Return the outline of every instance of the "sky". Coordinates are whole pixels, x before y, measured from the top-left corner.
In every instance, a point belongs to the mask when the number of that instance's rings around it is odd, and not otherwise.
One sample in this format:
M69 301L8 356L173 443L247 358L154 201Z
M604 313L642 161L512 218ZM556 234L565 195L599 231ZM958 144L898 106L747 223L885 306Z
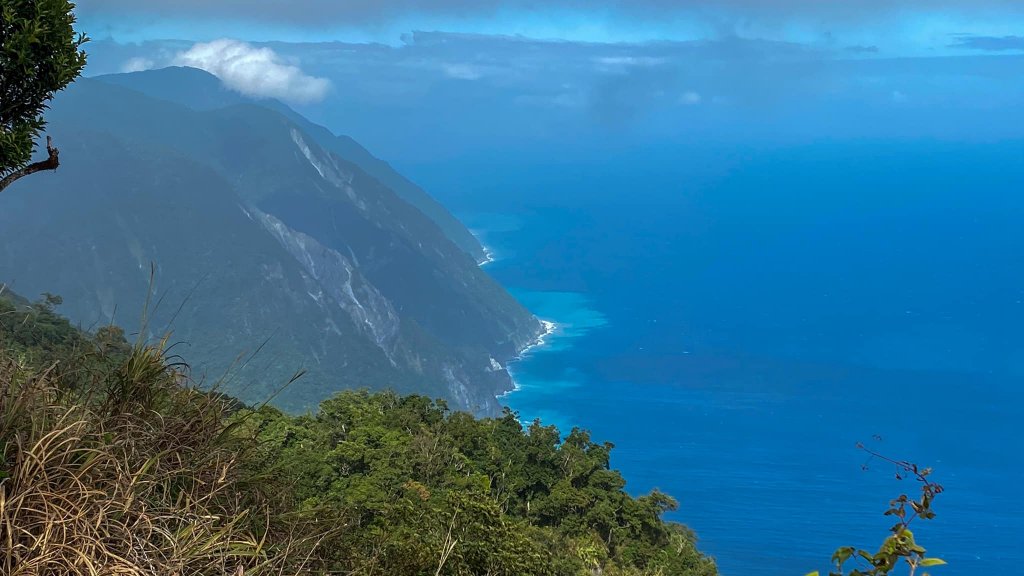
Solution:
M207 41L226 36L247 40L323 41L338 40L396 43L403 33L418 30L511 35L590 42L628 42L711 39L732 36L809 43L843 43L854 46L875 46L903 54L976 48L1021 49L1024 18L1024 3L1014 0L716 0L145 0L83 0L78 7L79 18L95 37L129 41L170 38ZM961 42L956 35L982 36L986 40Z
M77 9L80 28L90 34L88 75L141 71L169 66L190 66L211 72L230 89L250 97L280 99L335 132L351 135L384 158L413 165L476 156L592 154L595 147L663 148L682 143L771 142L789 145L832 139L873 138L989 140L1024 137L1024 3L1011 0L542 0L82 0Z

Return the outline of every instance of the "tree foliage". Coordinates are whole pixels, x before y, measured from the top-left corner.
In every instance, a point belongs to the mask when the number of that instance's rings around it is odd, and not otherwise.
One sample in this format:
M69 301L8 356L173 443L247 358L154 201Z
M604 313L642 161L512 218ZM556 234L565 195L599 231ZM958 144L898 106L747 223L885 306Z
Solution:
M624 491L625 481L619 473L610 469L611 444L594 442L586 431L575 429L562 441L557 429L535 422L525 429L511 410L498 419L477 419L467 414L449 412L445 404L414 396L348 390L323 403L318 414L294 418L269 407L239 413L235 418L259 440L262 468L279 483L287 484L301 511L321 510L343 518L346 527L326 542L328 567L334 572L373 575L414 574L489 575L677 575L710 576L716 573L715 563L697 550L692 531L661 519L665 512L676 509L676 502L658 491L635 499Z
M40 170L55 169L58 164L57 150L48 142L46 160L30 164L36 144L46 125L43 115L54 95L65 88L81 74L86 62L85 52L81 49L87 38L75 31L74 4L68 0L0 0L0 192L19 178Z

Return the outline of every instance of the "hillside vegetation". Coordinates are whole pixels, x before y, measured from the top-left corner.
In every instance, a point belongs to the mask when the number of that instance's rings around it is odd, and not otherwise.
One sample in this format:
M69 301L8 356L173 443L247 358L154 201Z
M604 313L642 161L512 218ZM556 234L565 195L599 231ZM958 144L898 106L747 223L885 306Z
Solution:
M692 532L661 519L676 503L663 493L631 498L619 473L609 469L610 444L595 443L586 432L575 430L561 442L558 430L535 423L525 430L512 412L495 419L478 419L422 397L350 391L324 402L316 414L293 417L268 406L248 408L226 396L197 389L165 343L130 345L116 327L81 333L53 310L60 300L52 297L35 304L7 297L0 299L0 538L8 552L0 555L0 573L13 575L62 574L282 574L319 573L374 575L716 575L715 563L697 550Z

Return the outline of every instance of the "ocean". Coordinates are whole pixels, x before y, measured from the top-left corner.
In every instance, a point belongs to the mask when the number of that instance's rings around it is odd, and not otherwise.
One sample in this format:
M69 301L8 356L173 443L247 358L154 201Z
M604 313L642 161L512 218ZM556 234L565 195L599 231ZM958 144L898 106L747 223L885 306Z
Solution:
M827 569L833 549L847 544L876 550L893 522L882 514L892 497L918 490L911 480L897 480L895 468L856 449L858 441L887 456L934 467L934 479L947 489L935 500L936 519L915 525L919 542L950 564L931 573L970 576L1017 572L1024 563L1024 505L1016 489L1024 476L1024 435L1017 424L1024 387L1024 146L1018 143L959 145L930 142L884 143L860 142L769 149L633 151L589 159L525 161L504 167L489 161L408 170L458 213L495 253L487 269L541 318L559 324L555 335L512 367L519 389L503 399L525 421L540 419L567 432L577 425L616 445L611 460L636 495L660 488L681 503L671 518L691 526L727 576L804 574Z

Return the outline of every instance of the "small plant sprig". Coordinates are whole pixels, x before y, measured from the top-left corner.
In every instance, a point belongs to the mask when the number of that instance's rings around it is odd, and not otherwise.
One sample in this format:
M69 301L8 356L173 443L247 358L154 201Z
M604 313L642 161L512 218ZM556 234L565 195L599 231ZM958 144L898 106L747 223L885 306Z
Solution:
M920 485L921 498L913 499L904 493L891 501L884 515L895 517L897 521L877 552L873 553L850 546L837 549L832 557L834 567L828 576L888 576L894 572L902 559L909 567L909 576L917 576L918 570L947 564L943 559L926 557L926 549L917 543L909 526L916 520L931 520L936 516L931 506L936 496L943 492L944 488L931 480L932 468L922 468L911 462L891 459L868 448L859 442L857 448L870 455L868 462L876 459L895 466L897 481L912 478ZM863 562L865 567L845 571L845 566L851 559ZM812 572L806 576L819 576L819 572ZM919 576L929 576L926 572Z

